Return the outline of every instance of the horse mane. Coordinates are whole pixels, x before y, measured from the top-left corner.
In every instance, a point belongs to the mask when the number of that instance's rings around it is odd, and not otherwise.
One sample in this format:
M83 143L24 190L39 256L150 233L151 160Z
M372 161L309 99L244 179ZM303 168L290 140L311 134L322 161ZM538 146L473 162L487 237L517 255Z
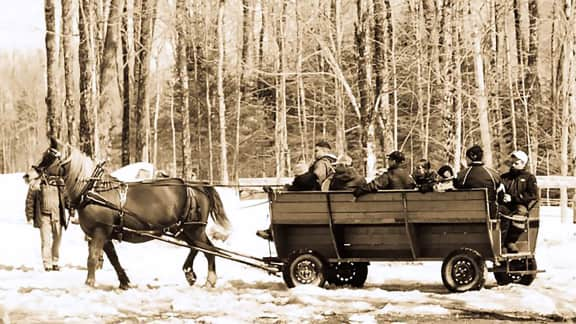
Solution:
M69 153L69 167L68 174L64 176L68 195L71 200L74 200L80 196L87 180L89 179L92 174L94 167L94 162L86 155L76 148L67 145Z

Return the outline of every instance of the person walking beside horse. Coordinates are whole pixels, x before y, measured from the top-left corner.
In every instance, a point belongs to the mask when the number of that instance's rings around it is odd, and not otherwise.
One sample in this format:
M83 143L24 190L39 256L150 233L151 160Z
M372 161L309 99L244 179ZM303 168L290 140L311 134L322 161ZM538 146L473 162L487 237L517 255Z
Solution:
M52 184L46 177L31 180L25 175L24 180L29 184L29 188L26 200L26 205L25 210L27 221L32 222L35 228L39 228L41 239L41 250L43 265L45 271L59 271L60 268L58 264L60 244L62 236L62 227L67 228L66 216L63 196L56 184Z

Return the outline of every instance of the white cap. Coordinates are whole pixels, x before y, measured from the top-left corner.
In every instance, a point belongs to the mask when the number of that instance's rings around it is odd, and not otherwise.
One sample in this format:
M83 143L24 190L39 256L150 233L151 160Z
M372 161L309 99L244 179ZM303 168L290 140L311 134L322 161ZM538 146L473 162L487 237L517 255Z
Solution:
M528 157L526 153L520 150L518 150L511 153L511 156L516 158L520 160L525 164L528 162Z

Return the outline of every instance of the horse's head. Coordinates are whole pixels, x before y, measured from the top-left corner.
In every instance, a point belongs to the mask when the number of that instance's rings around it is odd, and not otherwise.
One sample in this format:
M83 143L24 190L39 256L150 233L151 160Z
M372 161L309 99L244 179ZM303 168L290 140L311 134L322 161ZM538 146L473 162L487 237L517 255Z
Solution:
M38 179L44 176L64 176L64 168L68 161L65 157L68 151L65 144L52 137L50 139L50 145L46 151L42 155L41 159L31 167L31 169L26 172L24 176L24 180L29 183Z

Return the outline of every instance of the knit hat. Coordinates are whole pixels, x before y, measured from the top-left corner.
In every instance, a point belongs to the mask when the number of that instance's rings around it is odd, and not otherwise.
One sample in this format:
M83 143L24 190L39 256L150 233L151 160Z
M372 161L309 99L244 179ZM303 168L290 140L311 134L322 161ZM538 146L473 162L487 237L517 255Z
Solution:
M519 150L512 152L510 156L516 158L520 160L525 164L528 162L528 157L526 153L520 150Z

